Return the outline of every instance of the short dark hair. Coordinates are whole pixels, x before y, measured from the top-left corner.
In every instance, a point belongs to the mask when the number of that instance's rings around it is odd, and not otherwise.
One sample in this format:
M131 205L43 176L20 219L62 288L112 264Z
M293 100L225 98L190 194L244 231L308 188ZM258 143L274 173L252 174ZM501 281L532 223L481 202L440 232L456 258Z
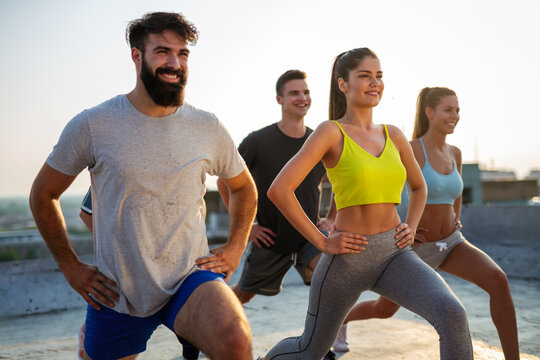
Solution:
M276 91L277 95L282 96L283 96L283 89L285 85L288 81L295 80L305 80L306 78L306 73L300 70L288 70L279 77L276 84Z
M194 45L197 41L198 37L198 31L195 26L184 18L182 14L178 13L158 12L146 13L142 18L130 21L126 29L126 40L131 48L136 48L144 52L145 41L149 34L157 34L166 30L170 30L175 32L189 43Z

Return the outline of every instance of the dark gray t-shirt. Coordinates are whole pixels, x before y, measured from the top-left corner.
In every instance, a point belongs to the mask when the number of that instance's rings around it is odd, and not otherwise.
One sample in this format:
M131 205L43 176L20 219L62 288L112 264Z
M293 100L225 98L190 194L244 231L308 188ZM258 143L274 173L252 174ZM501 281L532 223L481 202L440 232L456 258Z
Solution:
M308 241L294 228L280 211L266 196L267 191L277 175L287 163L301 148L312 132L308 127L304 136L300 138L293 138L286 135L279 129L278 125L275 123L251 133L239 144L239 151L246 163L255 181L258 191L258 198L257 221L260 225L270 228L277 235L274 239L275 244L265 248L280 253L290 253L299 252ZM309 173L295 191L295 195L302 208L311 221L317 224L320 194L319 186L326 171L323 165L320 161Z
M120 299L113 310L135 316L148 316L158 311L178 289L186 276L196 270L194 260L209 253L205 225L206 208L204 201L206 174L229 178L236 176L244 170L244 164L228 132L215 116L187 104L182 105L175 113L164 117L150 117L139 112L124 95L119 95L91 109L83 111L68 123L47 161L50 166L64 174L75 176L86 168L90 171L93 196L94 245L97 265L100 271L115 281L119 285Z

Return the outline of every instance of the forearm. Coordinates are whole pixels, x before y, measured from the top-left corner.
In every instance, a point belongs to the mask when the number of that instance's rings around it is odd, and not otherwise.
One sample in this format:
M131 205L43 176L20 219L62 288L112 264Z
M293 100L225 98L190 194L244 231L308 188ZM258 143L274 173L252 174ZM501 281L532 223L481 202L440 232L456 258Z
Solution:
M297 199L293 191L274 188L268 195L270 199L287 219L296 229L300 233L317 248L322 251L325 247L326 238L311 221L302 208Z
M335 193L331 192L330 199L330 205L326 215L326 218L334 221L337 213L335 201L334 194Z
M80 261L70 241L68 236L64 218L61 209L59 199L43 194L38 194L33 191L30 197L30 207L35 220L36 225L48 247L56 261L60 269L63 273L75 262Z
M238 190L230 193L227 200L230 220L230 230L227 244L240 247L243 251L247 244L249 234L255 217L257 206L257 192L254 186L248 185L250 186L245 186Z
M93 232L93 222L92 215L85 212L81 210L79 216L90 232Z
M425 205L427 197L427 190L424 188L418 188L420 189L411 190L406 220L405 221L409 226L415 229L417 228L424 210Z
M455 221L456 221L460 220L461 216L462 202L462 196L460 196L460 197L456 199L454 203Z

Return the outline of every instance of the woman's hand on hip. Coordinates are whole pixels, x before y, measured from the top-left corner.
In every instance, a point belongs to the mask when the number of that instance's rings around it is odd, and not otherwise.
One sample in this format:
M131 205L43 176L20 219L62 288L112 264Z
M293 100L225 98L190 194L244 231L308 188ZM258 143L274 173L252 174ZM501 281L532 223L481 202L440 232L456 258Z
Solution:
M396 234L395 238L399 240L396 242L396 246L401 249L404 248L409 245L413 244L415 239L416 229L411 227L407 224L405 223L401 223L396 229L397 234Z
M355 254L365 250L365 246L363 246L368 244L365 236L353 233L335 231L325 239L324 247L321 251L327 254L338 254L351 253Z

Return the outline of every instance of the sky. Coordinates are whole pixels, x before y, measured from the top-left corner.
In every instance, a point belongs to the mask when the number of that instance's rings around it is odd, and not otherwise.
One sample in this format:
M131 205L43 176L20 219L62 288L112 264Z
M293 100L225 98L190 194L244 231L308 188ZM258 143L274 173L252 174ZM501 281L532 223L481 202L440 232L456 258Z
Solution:
M129 92L135 86L135 71L124 36L126 23L150 11L173 11L183 13L200 31L199 41L191 50L185 101L217 115L226 125L237 144L251 131L280 120L281 111L275 100L275 81L287 69L305 70L312 97L312 105L305 122L313 128L328 118L328 100L331 66L336 55L353 48L368 47L378 55L384 72L385 90L381 103L374 111L374 122L393 124L402 129L407 137L411 137L417 94L425 86L446 86L456 91L461 106L461 120L454 134L448 137L448 142L461 148L464 162L478 162L483 168L513 170L521 179L533 168L540 169L540 115L537 107L540 79L540 47L538 43L540 2L535 0L498 1L468 0L441 1L437 0L321 1L314 0L286 1L160 0L142 1L0 0L0 196L28 196L31 185L67 122L75 115L116 95ZM85 170L68 190L69 194L83 194L89 185L89 173Z

